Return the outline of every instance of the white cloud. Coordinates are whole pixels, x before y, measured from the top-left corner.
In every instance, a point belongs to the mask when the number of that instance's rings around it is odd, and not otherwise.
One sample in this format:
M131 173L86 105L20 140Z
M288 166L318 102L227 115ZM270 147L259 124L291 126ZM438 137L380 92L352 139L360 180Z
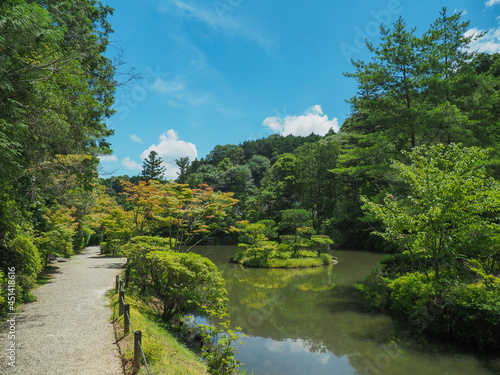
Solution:
M247 27L241 20L241 16L237 19L231 15L238 7L240 3L230 2L221 2L221 1L207 2L205 6L203 2L188 0L164 0L162 4L159 8L160 11L166 13L175 13L181 16L194 19L206 25L213 31L217 31L222 32L227 35L231 35L235 34L250 40L264 47L270 47L274 44L271 39L263 35L254 28Z
M284 118L276 116L268 117L264 120L262 124L268 127L272 130L284 136L291 134L297 136L306 136L312 133L320 135L325 135L332 127L335 132L339 131L338 119L336 117L329 120L327 115L324 115L320 105L316 105L309 108L304 114L296 116L288 116Z
M271 352L278 353L292 353L297 356L305 354L309 355L311 351L311 343L304 340L299 339L295 340L287 339L283 341L266 340L265 345L267 349ZM315 353L315 358L325 365L329 362L333 355L332 353L325 352L323 353Z
M213 11L206 7L201 6L201 4L194 5L189 3L191 1L169 0L165 2L160 7L160 11L168 12L175 11L181 14L190 16L196 19L213 27L217 27L217 13Z
M168 104L173 107L182 108L188 108L194 106L201 106L214 104L210 94L201 92L191 92L185 91L176 95L172 95L168 100ZM218 109L215 105L212 109Z
M480 38L472 41L470 49L474 51L488 53L495 53L500 52L500 27L496 27L488 30L487 34ZM486 31L477 28L473 28L468 30L465 34L466 37L475 37ZM500 2L500 0L497 1Z
M100 162L106 163L117 162L118 160L116 156L114 155L101 155L99 156Z
M122 165L126 168L132 170L142 170L142 166L136 162L130 159L130 157L127 157L122 160Z
M153 84L153 89L162 93L167 93L180 91L184 90L184 83L177 79L166 81L161 78L157 78Z
M490 7L496 4L500 4L500 0L489 0L485 3L486 7Z
M133 135L130 135L130 139L135 142L140 143L142 143L142 139L135 134L131 134Z
M161 78L155 80L152 86L154 90L168 97L167 103L171 106L179 108L183 108L197 106L209 105L215 110L217 107L211 98L211 95L199 90L188 90L184 81L180 78L167 81Z
M177 178L177 174L178 168L175 162L175 159L188 156L192 162L197 156L197 151L196 146L192 143L181 140L178 139L178 135L173 128L164 133L160 137L160 141L158 145L154 144L145 150L141 155L141 159L146 159L151 151L156 151L163 161L166 169L165 176L166 179L173 179Z

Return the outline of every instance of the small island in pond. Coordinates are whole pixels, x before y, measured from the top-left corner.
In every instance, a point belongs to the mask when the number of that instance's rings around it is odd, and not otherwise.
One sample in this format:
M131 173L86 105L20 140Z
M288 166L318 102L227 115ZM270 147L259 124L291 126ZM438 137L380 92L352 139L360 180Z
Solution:
M235 256L230 258L229 262L240 264L246 267L271 268L299 268L316 267L325 265L336 264L337 260L328 252L333 242L328 236L315 234L314 229L309 226L298 226L305 223L303 216L309 214L304 210L292 209L282 211L282 220L278 225L272 220L263 220L256 223L251 223L247 221L240 221L233 230L239 232L239 242L235 252ZM278 237L278 229L281 234Z

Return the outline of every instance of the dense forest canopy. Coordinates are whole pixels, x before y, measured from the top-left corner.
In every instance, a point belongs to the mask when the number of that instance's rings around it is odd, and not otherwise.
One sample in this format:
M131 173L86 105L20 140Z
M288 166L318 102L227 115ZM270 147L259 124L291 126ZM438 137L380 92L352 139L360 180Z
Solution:
M113 132L106 127L105 119L113 114L112 107L116 83L114 77L115 67L105 55L112 30L106 18L113 11L96 0L48 1L5 0L0 3L0 155L2 166L0 173L0 252L0 269L5 272L7 267L16 267L18 286L25 295L37 274L41 269L44 257L48 251L67 256L85 244L90 232L85 218L92 204L96 179L97 155L111 152L106 140Z

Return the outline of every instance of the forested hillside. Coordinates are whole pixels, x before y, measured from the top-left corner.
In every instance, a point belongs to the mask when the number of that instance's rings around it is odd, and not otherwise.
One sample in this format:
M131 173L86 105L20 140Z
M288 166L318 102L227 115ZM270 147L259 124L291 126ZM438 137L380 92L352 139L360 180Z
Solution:
M426 32L419 36L401 19L391 28L382 29L380 46L368 44L373 57L369 62L353 61L353 73L345 73L358 82L358 93L349 100L352 112L338 133L331 132L323 137L312 134L306 137L272 135L265 139L244 142L238 145L217 145L205 158L191 162L184 160L177 181L195 186L200 183L206 183L218 190L234 192L239 202L237 208L241 217L253 221L268 219L280 221L280 211L299 207L308 210L316 231L330 235L338 246L353 248L386 248L390 245L370 235L374 228L380 228L380 224L364 214L359 196L366 195L380 202L386 191L404 193L404 187L390 166L392 159L407 163L409 159L402 153L418 146L455 143L493 149L486 164L491 176L499 177L498 146L500 134L500 54L471 53L467 48L474 38L464 36L469 24L461 19L461 14L448 15L444 10Z

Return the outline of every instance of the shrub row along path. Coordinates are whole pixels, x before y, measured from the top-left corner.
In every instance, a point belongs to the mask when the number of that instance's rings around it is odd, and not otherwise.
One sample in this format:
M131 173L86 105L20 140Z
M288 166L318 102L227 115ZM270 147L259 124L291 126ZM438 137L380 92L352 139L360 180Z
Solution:
M125 262L123 258L107 258L99 255L99 247L88 247L82 253L57 263L52 278L48 283L33 290L38 301L25 304L17 316L16 333L16 366L14 372L3 363L0 374L7 368L6 374L33 375L123 375L121 361L116 343L113 326L110 322L111 312L106 295L107 291L114 287L114 280ZM1 330L2 349L7 342L6 330ZM2 353L1 363L5 360L5 353Z

